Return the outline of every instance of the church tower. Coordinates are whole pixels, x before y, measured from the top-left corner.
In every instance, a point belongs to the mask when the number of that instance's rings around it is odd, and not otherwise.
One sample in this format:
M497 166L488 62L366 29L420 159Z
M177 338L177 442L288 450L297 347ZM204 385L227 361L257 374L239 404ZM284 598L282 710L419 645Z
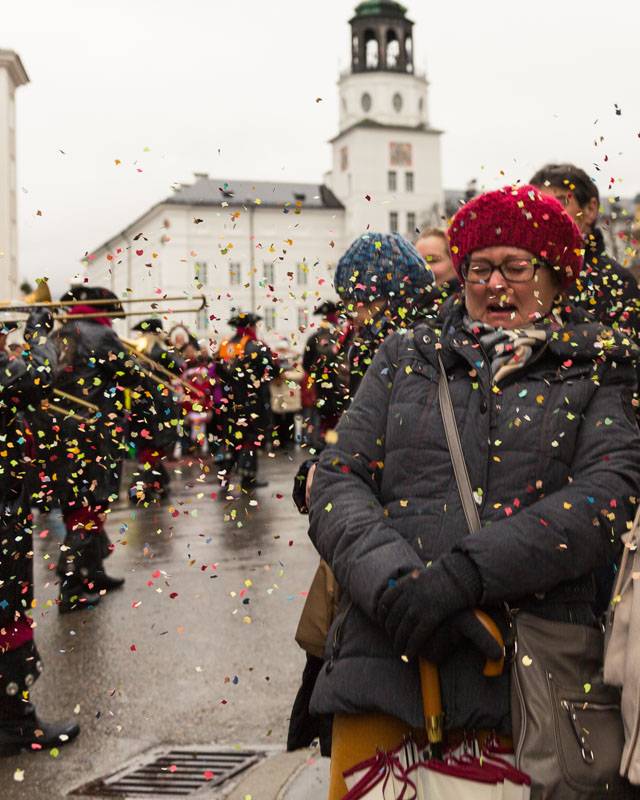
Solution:
M413 23L406 15L406 8L394 0L367 0L358 5L351 21L351 67L339 76L339 132L331 142L333 148L332 171L325 179L346 209L345 231L348 243L367 229L385 232L397 232L415 239L416 229L426 224L438 224L443 210L443 196L440 160L440 132L429 125L427 97L428 83L424 75L416 73L414 66Z

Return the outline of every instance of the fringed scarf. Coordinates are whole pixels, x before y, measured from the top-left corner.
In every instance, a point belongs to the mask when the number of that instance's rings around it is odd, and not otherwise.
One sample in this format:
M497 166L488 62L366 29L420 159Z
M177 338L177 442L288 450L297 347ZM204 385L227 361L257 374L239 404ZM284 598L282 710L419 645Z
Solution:
M489 358L493 382L497 384L510 374L523 368L530 360L533 354L542 347L547 340L547 331L543 328L531 326L523 329L506 330L501 328L496 329L483 322L472 320L465 314L463 326L466 331L475 335Z

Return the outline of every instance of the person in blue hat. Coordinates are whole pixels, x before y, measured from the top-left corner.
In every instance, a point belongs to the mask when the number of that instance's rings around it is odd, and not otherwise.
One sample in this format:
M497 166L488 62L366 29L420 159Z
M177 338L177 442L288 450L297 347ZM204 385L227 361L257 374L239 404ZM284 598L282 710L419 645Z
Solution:
M344 389L342 409L347 410L377 350L387 336L399 329L408 328L425 315L425 298L429 297L435 284L434 275L414 245L398 234L367 232L357 238L339 260L334 277L334 286L350 322L339 337L332 367L338 374ZM323 665L322 642L312 644L314 623L323 613L313 606L317 598L312 595L307 600L295 638L306 650L307 660L299 690L292 709L286 749L292 750L308 746L314 738L319 738L323 755L330 755L331 718L323 715L312 717L309 712L309 701L318 675ZM303 463L294 480L293 496L300 513L307 513L308 496L317 459L309 459ZM326 564L321 564L318 571L325 586L334 583L333 598L323 597L325 608L337 607L339 589Z

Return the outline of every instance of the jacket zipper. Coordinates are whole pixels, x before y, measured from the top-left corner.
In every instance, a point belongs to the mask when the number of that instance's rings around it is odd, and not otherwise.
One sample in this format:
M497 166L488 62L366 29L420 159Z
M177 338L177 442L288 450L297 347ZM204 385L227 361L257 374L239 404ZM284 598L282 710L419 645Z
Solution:
M327 671L329 672L333 667L335 659L338 654L341 635L343 627L347 617L350 612L353 605L353 601L350 601L346 608L341 620L337 626L333 636L331 656L327 664Z

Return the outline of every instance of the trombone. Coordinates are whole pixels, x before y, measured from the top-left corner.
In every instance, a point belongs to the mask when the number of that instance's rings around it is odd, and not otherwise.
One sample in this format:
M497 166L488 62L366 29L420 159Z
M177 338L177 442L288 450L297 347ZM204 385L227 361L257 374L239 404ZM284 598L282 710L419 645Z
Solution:
M206 393L188 381L173 373L138 349L135 340L131 340L123 337L119 337L130 353L148 365L154 372L158 372L179 383L187 389L191 393L201 398L206 396ZM166 382L162 381L163 385Z
M38 280L38 288L23 298L24 302L15 304L11 301L4 301L0 303L0 310L27 314L34 308L64 308L78 305L96 307L114 305L146 303L157 313L196 313L203 310L208 303L205 294L190 297L178 296L151 297L115 299L111 298L104 298L81 300L53 301L46 280ZM144 316L149 315L150 311L146 309L141 311L103 311L97 310L91 313L75 314L54 314L54 319L60 321L96 318L100 317L121 318L132 316ZM199 301L199 305L184 308L168 309L158 312L157 303L184 302Z

